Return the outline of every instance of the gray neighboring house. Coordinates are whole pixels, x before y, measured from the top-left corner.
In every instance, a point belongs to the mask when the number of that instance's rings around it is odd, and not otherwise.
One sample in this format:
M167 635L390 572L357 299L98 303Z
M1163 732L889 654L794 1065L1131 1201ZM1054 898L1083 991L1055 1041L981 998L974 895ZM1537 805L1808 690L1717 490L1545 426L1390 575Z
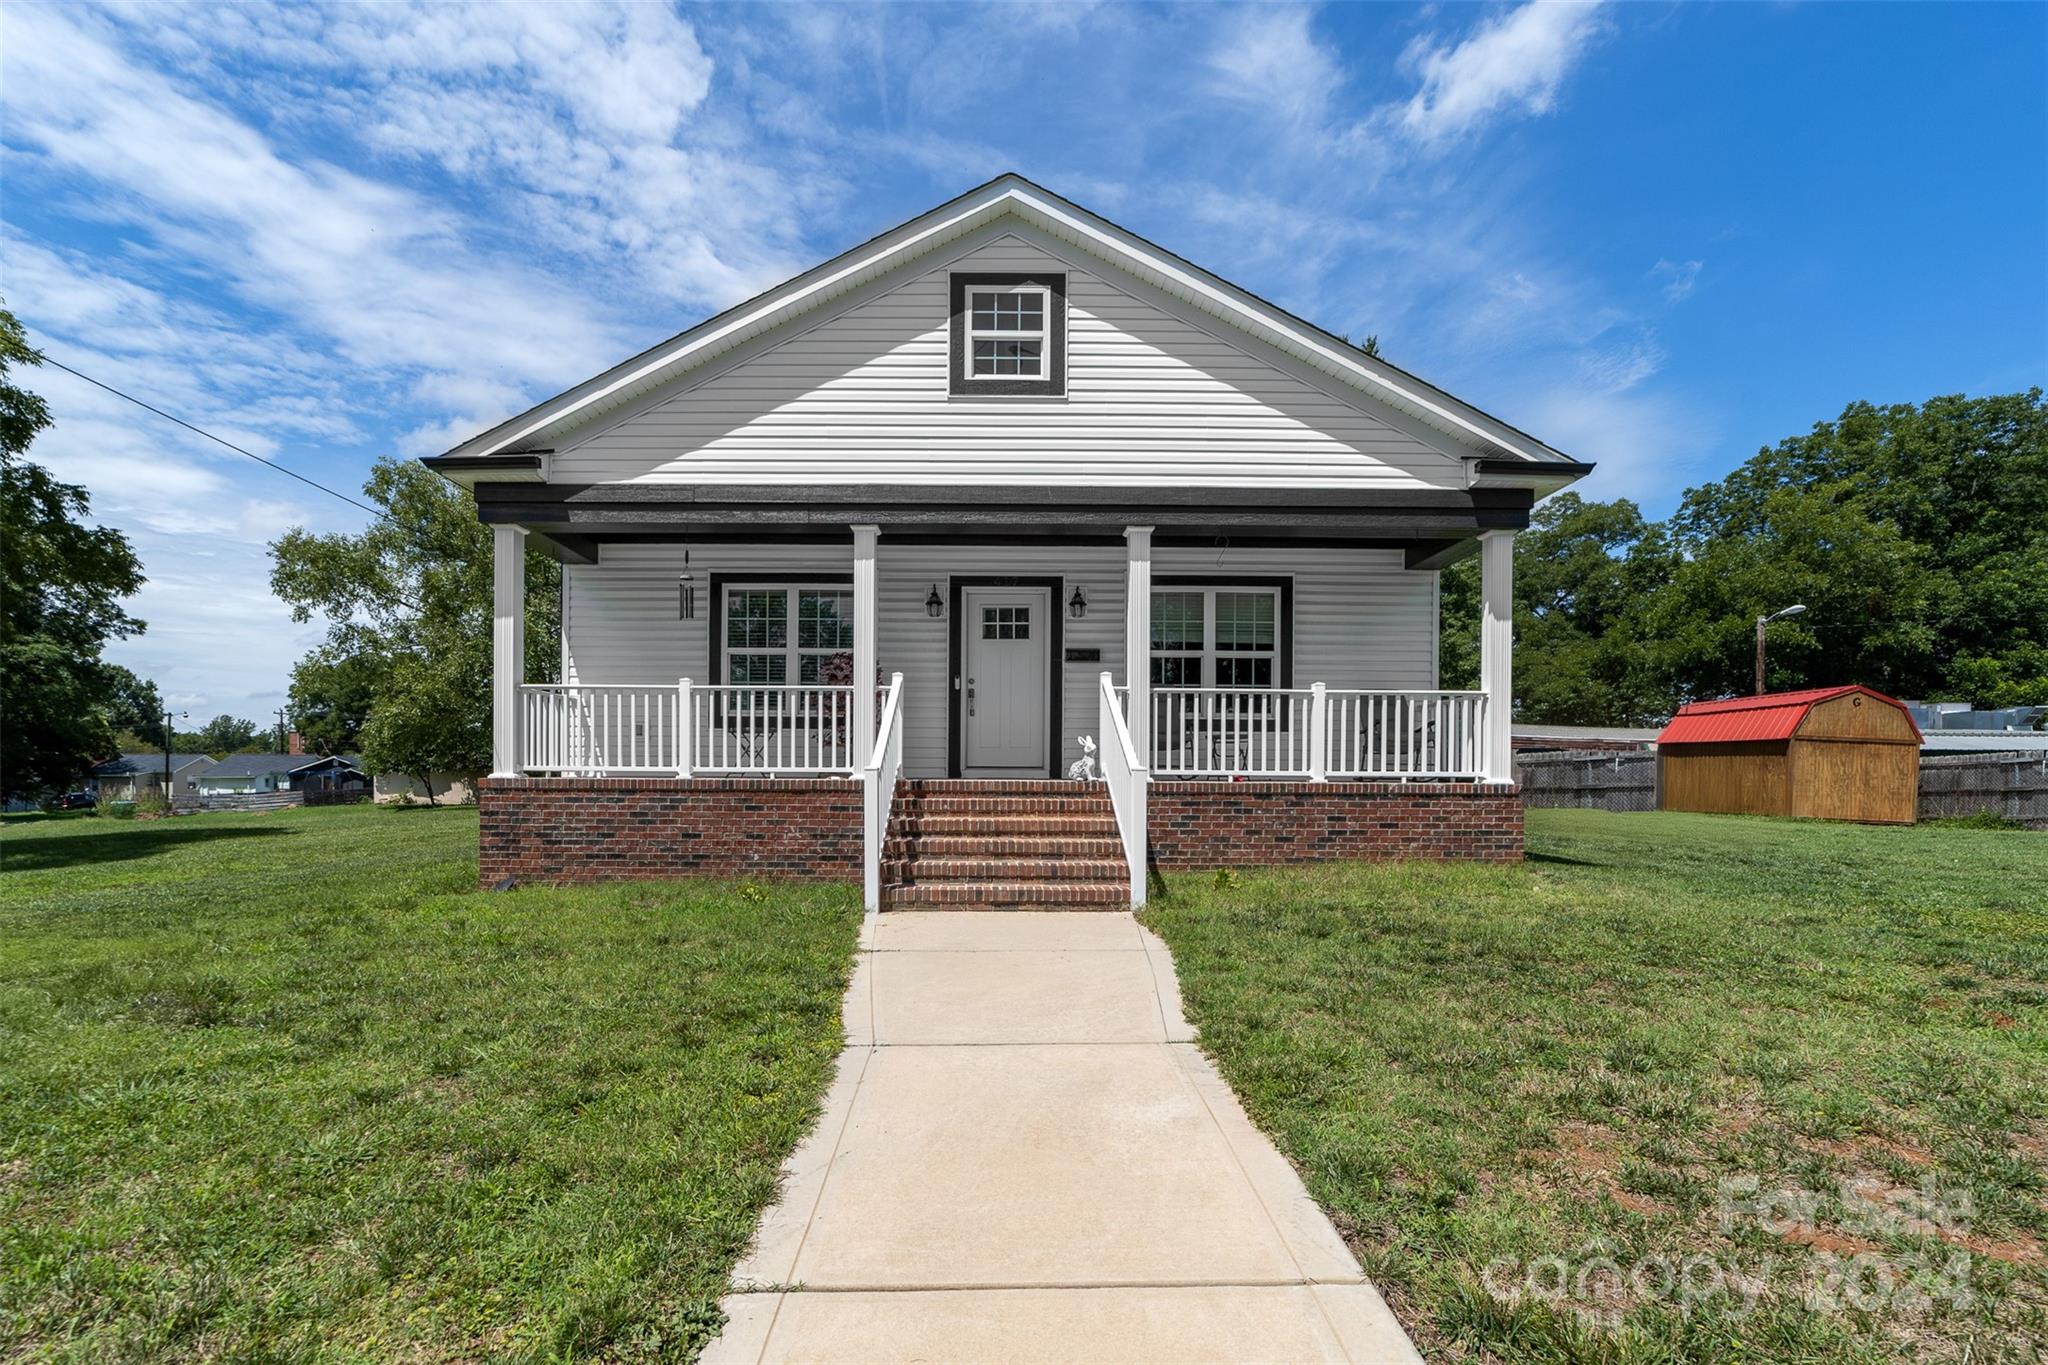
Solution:
M132 800L163 795L165 756L161 753L122 754L91 769L89 785L96 795L110 800ZM170 761L173 794L189 794L198 790L201 777L216 765L216 761L206 754L171 754Z
M369 781L351 757L281 753L233 753L205 771L198 784L200 795L217 796L297 790L359 789L367 793Z

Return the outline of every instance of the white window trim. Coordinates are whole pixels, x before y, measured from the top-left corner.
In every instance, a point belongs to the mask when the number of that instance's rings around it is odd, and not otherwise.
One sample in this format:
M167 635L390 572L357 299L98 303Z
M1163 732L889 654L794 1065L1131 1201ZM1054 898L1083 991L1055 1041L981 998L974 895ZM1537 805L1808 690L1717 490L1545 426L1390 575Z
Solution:
M852 653L852 643L841 649L800 646L800 598L803 593L831 594L851 598L852 589L847 583L825 581L806 583L728 581L721 584L721 597L715 606L721 621L718 687L781 686L825 686L801 682L801 660L806 655L824 657ZM736 593L758 594L778 591L785 594L785 644L780 647L734 647L729 610L729 598ZM734 655L767 655L780 653L785 657L785 675L783 684L752 684L732 682L731 662Z
M964 329L962 369L966 382L1011 381L1017 380L1046 381L1050 372L1053 297L1049 288L1034 284L1006 285L968 284L965 291L967 325ZM979 329L973 326L975 296L979 294L1035 295L1039 298L1041 323L1036 331ZM1039 341L1040 347L1037 369L1030 373L1002 374L981 374L974 369L975 342L984 340Z
M1154 597L1170 594L1200 594L1203 600L1202 644L1199 650L1149 648L1147 662L1148 673L1152 660L1163 658L1193 658L1201 661L1201 682L1192 686L1220 689L1218 659L1269 658L1272 663L1270 683L1264 686L1233 684L1232 690L1276 691L1282 689L1281 661L1285 653L1284 632L1290 627L1282 612L1283 592L1270 584L1219 583L1162 585L1151 589ZM1267 597L1273 602L1274 639L1271 651L1219 651L1216 646L1216 598L1219 593L1257 594ZM1183 686L1171 684L1152 684L1156 687Z

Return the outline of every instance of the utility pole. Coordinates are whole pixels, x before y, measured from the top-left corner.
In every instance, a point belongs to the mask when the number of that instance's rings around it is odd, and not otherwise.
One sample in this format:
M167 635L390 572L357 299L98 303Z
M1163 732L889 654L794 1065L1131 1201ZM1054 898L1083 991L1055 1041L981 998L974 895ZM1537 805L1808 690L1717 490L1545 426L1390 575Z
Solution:
M1795 604L1774 613L1757 616L1755 630L1755 666L1754 689L1755 695L1763 695L1766 689L1765 655L1766 643L1766 629L1769 624L1779 619L1802 613L1808 609L1802 604Z
M284 753L287 748L286 731L285 727L286 713L284 708L278 708L275 713L278 718L278 737L277 752Z

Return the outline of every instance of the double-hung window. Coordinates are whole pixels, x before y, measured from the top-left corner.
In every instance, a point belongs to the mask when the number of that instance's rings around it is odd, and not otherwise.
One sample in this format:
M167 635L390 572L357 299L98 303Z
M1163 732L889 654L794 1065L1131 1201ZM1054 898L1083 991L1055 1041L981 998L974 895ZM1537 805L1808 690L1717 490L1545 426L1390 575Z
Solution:
M766 586L726 585L723 604L722 675L728 685L778 686L788 684L843 686L851 683L853 595L849 588L829 586Z
M1281 593L1276 587L1236 587L1164 588L1152 593L1150 678L1154 687L1212 687L1232 689L1272 689L1279 685Z
M1045 376L1047 341L1048 290L1038 286L1025 285L993 288L969 288L969 374L975 378L1013 377L1041 379Z
M951 276L950 392L955 395L1059 395L1065 391L1065 275L1049 274L958 274Z

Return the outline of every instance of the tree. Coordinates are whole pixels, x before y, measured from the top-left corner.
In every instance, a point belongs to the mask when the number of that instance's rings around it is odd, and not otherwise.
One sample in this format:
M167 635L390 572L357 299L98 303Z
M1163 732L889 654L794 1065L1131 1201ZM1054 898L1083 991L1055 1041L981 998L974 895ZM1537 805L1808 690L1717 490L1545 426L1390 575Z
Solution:
M268 751L272 739L257 722L224 714L215 716L197 731L179 735L179 743L219 759L233 752Z
M164 717L156 686L122 666L109 664L104 668L108 681L108 695L101 711L117 738L116 749L122 752L163 749L165 742ZM120 736L128 736L132 743L122 740Z
M422 755L461 763L438 769L474 776L488 769L490 746L492 538L468 494L417 464L386 458L376 464L363 491L386 514L358 533L315 535L295 527L272 545L272 588L302 622L318 611L330 620L328 640L294 670L293 705L312 719L332 718L335 735L346 735L352 722L369 765L417 774ZM528 612L526 677L538 681L553 679L559 658L560 568L539 548L529 548L526 561Z
M1515 560L1516 714L1518 720L1570 724L1596 724L1644 718L1663 705L1656 677L1645 669L1633 618L1641 602L1667 579L1674 561L1666 535L1630 501L1594 502L1563 492L1535 509L1529 529L1517 537ZM1476 555L1445 569L1441 583L1444 623L1440 636L1440 674L1446 686L1478 685L1479 564Z
M1745 693L1752 687L1755 618L1799 602L1809 610L1771 627L1768 686L1776 689L1854 681L1903 697L1966 700L1984 707L2048 703L2048 441L2048 405L2038 390L1987 398L1939 397L1917 406L1853 404L1838 419L1764 450L1722 479L1690 490L1667 523L1645 523L1631 503L1588 503L1563 493L1537 509L1516 553L1517 718L1591 723L1656 722L1687 700ZM1476 681L1477 571L1467 562L1444 571L1441 675L1451 687Z
M52 424L44 401L13 383L9 370L42 361L12 314L0 308L0 546L0 675L9 680L4 715L0 715L0 786L8 797L29 796L69 784L113 751L114 731L106 712L115 699L116 679L100 655L107 640L137 634L145 627L120 605L143 584L140 564L125 537L115 530L83 525L91 505L85 488L60 482L24 456L35 437Z
M454 772L473 778L490 768L491 696L489 654L469 651L445 656L405 660L395 669L361 732L361 753L371 772L401 772L417 780L434 804L434 775Z
M390 681L390 661L386 656L351 637L342 644L326 643L299 663L294 670L289 697L291 720L309 751L328 755L355 751L374 702Z

